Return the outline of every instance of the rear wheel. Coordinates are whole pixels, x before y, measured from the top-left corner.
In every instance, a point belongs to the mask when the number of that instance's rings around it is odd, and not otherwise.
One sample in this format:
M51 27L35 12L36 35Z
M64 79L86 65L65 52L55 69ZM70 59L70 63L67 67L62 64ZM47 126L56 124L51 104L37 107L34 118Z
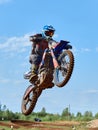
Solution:
M61 68L56 68L54 72L54 81L55 85L59 87L64 87L62 86L66 85L70 78L73 71L74 65L74 58L73 53L69 50L65 50L67 51L62 52L60 56L59 55L58 60L60 67Z
M33 88L31 84L26 90L23 96L22 103L22 107L21 105L22 109L22 113L25 115L27 115L31 114L31 113L33 110L35 106L39 96L40 96L40 95L42 91L38 89L40 88L35 89L37 90L33 90Z

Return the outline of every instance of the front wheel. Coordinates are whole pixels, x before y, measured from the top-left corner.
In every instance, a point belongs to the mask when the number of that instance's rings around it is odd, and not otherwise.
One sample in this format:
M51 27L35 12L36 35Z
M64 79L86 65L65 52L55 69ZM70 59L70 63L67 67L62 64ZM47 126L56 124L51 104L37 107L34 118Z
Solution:
M42 92L41 89L40 91L38 87L36 90L33 90L33 88L34 88L31 84L26 90L23 96L21 108L22 109L22 113L25 115L27 115L31 114L31 113L35 107L36 103L38 99L38 98Z
M54 81L55 85L59 87L64 87L62 86L66 85L70 78L73 71L74 65L74 58L73 53L69 50L65 50L67 51L62 52L58 58L58 63L59 61L60 68L56 68L54 71Z

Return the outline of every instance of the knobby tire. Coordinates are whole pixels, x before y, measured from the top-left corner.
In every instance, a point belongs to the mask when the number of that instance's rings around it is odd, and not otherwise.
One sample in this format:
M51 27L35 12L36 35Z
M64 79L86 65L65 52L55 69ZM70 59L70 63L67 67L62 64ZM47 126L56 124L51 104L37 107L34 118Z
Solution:
M61 56L65 55L65 54L69 56L70 61L69 70L68 68L66 76L62 82L59 82L55 81L55 85L58 87L64 87L66 85L70 78L72 74L74 66L74 58L73 53L69 50L64 51L61 55ZM56 71L56 70L55 69L55 71Z
M22 112L24 115L28 115L32 113L32 112L35 107L36 103L38 99L38 98L42 92L43 91L38 88L36 90L32 90L32 91L28 93L28 97L29 96L31 92L33 96L32 95L32 99L31 99L29 108L27 109L24 103L25 103L25 98L24 100L25 94L28 90L30 86L26 89L26 90L23 96L22 103Z

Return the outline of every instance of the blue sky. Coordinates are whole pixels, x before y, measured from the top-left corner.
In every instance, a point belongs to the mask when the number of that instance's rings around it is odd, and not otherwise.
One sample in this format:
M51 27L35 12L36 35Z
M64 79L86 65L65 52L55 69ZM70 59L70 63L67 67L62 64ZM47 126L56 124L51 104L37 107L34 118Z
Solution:
M42 1L36 0L37 1L31 0L0 0L0 100L1 104L6 105L8 109L14 112L21 112L21 104L22 96L25 90L29 84L29 82L23 79L23 74L28 70L30 66L29 61L29 56L31 48L31 44L29 41L29 36L35 33L40 33L44 25L49 24L53 25L56 30L54 38L56 41L60 41L61 39L70 41L73 48L72 50L74 54L75 58L75 65L74 70L72 76L70 80L66 86L62 88L55 87L51 89L45 90L40 97L34 110L35 112L40 111L44 106L47 112L54 113L62 113L63 110L70 105L70 111L73 113L81 112L83 113L88 110L93 112L94 114L98 112L98 75L97 77L98 69L98 0L73 0L75 1L69 0L40 0Z

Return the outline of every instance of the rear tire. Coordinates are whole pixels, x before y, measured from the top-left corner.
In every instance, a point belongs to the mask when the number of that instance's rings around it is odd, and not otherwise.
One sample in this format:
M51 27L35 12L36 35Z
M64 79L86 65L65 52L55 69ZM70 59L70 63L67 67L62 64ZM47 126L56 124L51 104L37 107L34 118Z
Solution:
M60 65L60 68L56 69L55 68L54 75L54 81L55 85L59 87L64 87L62 86L66 85L70 78L72 74L74 66L74 58L73 53L69 50L65 50L67 51L62 52L60 56L58 57L58 61ZM63 79L60 81L61 76L60 78L59 72L60 74L62 71ZM66 57L68 57L69 61L67 64ZM63 58L64 60L65 61L62 60ZM63 68L62 66L63 63Z

